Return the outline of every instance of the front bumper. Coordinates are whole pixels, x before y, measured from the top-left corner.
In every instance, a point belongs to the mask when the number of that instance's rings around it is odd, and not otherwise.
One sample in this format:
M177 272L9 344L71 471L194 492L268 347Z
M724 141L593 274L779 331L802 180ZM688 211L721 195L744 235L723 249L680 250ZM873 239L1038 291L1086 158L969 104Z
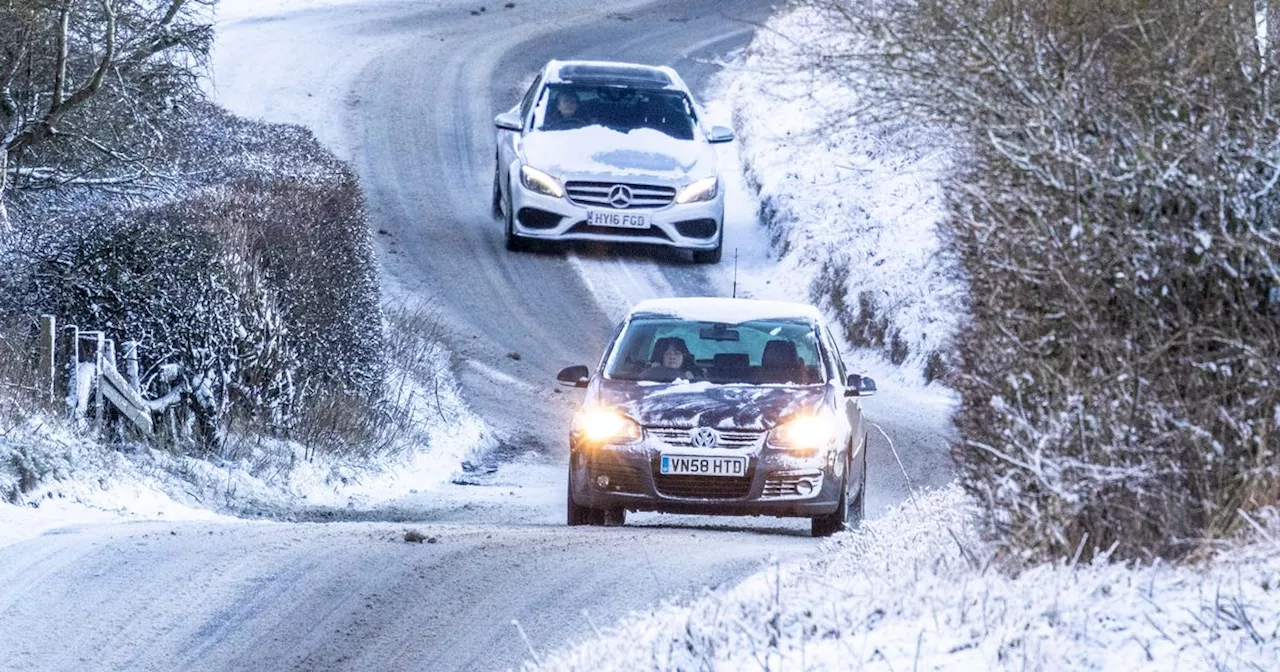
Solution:
M713 250L721 244L724 215L724 188L720 189L716 197L710 201L684 204L672 203L663 207L614 211L619 213L630 212L647 215L651 224L648 229L637 229L594 226L587 223L588 210L604 210L608 208L588 208L572 202L566 197L556 198L528 190L521 183L516 171L512 171L511 200L514 217L513 233L521 238L552 241L589 241L615 243L639 243L693 250Z
M729 453L748 457L747 475L741 478L720 476L662 476L658 466L662 451L681 453L678 448L665 448L647 441L629 447L571 447L570 488L575 504L596 509L621 508L636 511L652 511L683 514L809 517L830 514L837 509L843 474L837 473L832 457L799 458L765 448ZM794 485L803 480L815 485L812 492L801 496Z

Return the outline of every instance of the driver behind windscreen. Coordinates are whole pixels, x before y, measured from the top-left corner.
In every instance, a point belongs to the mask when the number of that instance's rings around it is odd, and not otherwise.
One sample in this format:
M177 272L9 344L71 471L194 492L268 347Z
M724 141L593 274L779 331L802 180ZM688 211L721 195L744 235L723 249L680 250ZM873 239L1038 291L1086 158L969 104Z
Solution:
M692 355L683 339L676 337L659 338L654 347L651 366L641 374L644 380L671 381L678 378L693 379L700 377L700 372Z
M580 108L580 100L576 93L569 91L563 91L556 94L554 108L555 113L549 121L549 126L572 126L580 124L582 120L577 116Z

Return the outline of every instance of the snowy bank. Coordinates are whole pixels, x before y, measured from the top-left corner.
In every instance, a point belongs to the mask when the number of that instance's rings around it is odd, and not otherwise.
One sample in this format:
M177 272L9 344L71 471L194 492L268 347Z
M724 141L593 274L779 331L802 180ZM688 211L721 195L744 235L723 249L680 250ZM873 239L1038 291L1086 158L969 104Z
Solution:
M316 454L295 443L262 438L231 437L226 452L234 458L200 458L137 444L107 445L69 429L63 421L35 418L0 433L0 503L0 531L0 546L22 540L54 527L111 520L202 519L228 514L256 517L291 518L300 510L368 508L413 494L443 488L463 470L463 464L491 450L494 440L486 425L466 407L448 365L448 353L441 348L427 354L430 361L419 363L419 370L392 376L396 388L388 390L388 399L401 408L408 431L395 432L393 449L367 457Z
M1262 524L1254 541L1227 549L1199 567L1056 564L1039 566L1014 577L1001 571L993 549L981 542L969 521L970 503L956 486L903 503L887 515L826 543L814 560L796 566L772 566L734 588L707 593L690 604L664 606L633 617L576 648L544 656L527 670L735 669L1124 669L1129 670L1272 669L1280 652L1280 518Z
M854 79L835 76L805 61L824 43L836 49L844 39L810 11L800 7L775 16L758 34L742 62L728 66L733 81L728 90L748 184L759 194L761 222L766 226L778 264L768 276L768 289L759 277L746 288L754 295L785 295L812 300L831 313L852 345L874 349L903 369L905 379L929 381L945 372L951 357L951 341L961 317L960 289L942 256L935 226L945 211L939 179L948 166L944 143L924 129L860 121L855 112L861 104Z

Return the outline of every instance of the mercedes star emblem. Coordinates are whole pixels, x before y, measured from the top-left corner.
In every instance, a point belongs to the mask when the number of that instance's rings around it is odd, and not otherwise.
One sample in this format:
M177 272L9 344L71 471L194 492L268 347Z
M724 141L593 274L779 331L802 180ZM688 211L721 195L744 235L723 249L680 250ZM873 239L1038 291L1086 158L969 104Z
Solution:
M623 209L628 208L632 202L633 195L629 187L625 185L615 185L609 193L609 202L614 208Z

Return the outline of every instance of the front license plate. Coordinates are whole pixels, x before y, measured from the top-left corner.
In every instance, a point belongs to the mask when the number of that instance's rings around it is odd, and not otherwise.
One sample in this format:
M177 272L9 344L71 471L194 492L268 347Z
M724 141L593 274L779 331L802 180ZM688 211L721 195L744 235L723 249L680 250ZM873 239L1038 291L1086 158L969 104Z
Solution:
M646 229L650 227L650 223L646 214L600 211L587 211L587 223L592 226L635 229Z
M747 457L711 457L668 455L662 455L660 461L660 473L664 475L695 475L737 477L745 476L747 471Z

